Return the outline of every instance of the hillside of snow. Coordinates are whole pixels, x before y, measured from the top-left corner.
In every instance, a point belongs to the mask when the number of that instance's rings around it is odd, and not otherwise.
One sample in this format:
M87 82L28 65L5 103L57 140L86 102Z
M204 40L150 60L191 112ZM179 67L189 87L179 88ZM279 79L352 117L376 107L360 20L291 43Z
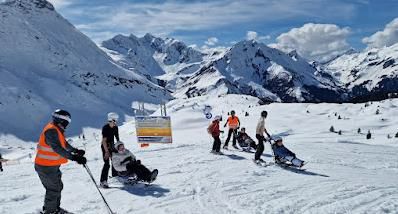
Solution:
M143 163L151 169L158 168L160 173L155 183L148 188L142 185L124 186L115 179L110 179L111 189L102 190L112 209L119 214L138 213L213 213L217 214L232 213L242 214L269 213L398 213L398 164L396 155L398 152L397 124L398 99L364 104L282 104L258 105L259 100L250 96L228 95L217 98L203 97L171 101L167 105L172 121L173 131L173 145L151 145L147 148L140 148L136 143L134 119L120 126L121 139ZM288 170L274 165L267 167L259 167L252 162L253 154L233 150L223 151L226 155L218 156L210 153L212 141L206 130L209 121L204 118L203 111L205 104L213 107L213 115L222 114L225 120L227 111L234 109L250 136L254 137L255 126L261 111L266 110L270 113L265 125L270 133L283 137L285 145L308 163L305 171ZM12 137L3 135L0 139L0 150L4 158L19 159L4 166L4 172L0 172L0 212L9 214L36 213L41 209L44 194L44 190L33 168L29 153L34 154L35 144L21 142ZM84 168L74 163L62 167L64 187L62 201L62 207L73 212L89 214L107 213L102 201ZM87 150L88 164L98 182L102 165L100 146L101 131L99 126L98 129L84 128L85 141L71 135L74 145ZM272 161L270 146L266 144L263 159L268 162ZM342 135L328 131L332 124L337 131L342 130ZM366 141L365 134L370 129L373 138ZM81 125L73 122L71 127ZM362 134L357 133L358 128L362 129ZM243 116L246 111L250 116Z
M111 111L124 112L131 115L133 111L131 105L133 101L139 101L151 103L159 103L163 101L168 101L171 97L168 91L149 81L143 76L123 68L115 63L87 37L56 12L51 4L44 0L8 0L0 3L0 129L2 134L13 134L25 140L35 140L39 134L42 125L56 108L64 108L71 112L73 121L81 126L74 126L71 131L75 134L80 133L83 126L94 125L100 125L105 119L105 113Z

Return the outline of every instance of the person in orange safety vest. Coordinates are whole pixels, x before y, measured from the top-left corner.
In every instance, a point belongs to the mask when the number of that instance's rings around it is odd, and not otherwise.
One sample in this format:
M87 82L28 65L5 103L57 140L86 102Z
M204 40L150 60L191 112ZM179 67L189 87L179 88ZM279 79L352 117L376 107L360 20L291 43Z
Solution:
M233 147L237 149L239 149L236 144L237 140L236 141L237 131L239 129L240 123L239 119L236 115L235 117L235 112L233 109L230 113L231 116L229 117L224 125L225 128L228 124L228 128L229 126L228 136L224 144L223 149L228 149L228 144L232 134L233 140Z
M52 117L53 120L46 125L41 133L37 147L37 151L35 161L35 169L46 191L45 196L43 210L41 213L48 214L54 214L69 213L60 207L61 197L61 192L63 188L63 184L61 178L62 174L60 170L60 166L67 163L68 159L84 165L87 161L85 157L84 158L85 151L74 148L66 141L64 134L65 129L71 121L71 115L67 111L58 109L53 112Z

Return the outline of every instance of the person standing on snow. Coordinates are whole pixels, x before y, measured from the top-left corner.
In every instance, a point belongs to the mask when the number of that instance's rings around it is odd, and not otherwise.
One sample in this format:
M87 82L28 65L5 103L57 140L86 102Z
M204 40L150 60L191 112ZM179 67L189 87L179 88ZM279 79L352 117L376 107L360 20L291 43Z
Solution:
M0 152L0 171L2 172L3 171L2 162L2 156Z
M102 140L101 145L102 155L104 162L104 163L101 174L100 181L100 186L104 188L108 188L108 176L110 165L110 160L112 153L116 151L115 147L114 146L114 139L115 137L117 141L120 141L117 123L119 116L117 113L111 112L107 114L108 122L108 123L103 126L102 131ZM117 176L117 172L112 165L112 177Z
M60 170L60 166L68 162L68 159L83 165L87 162L86 158L84 157L85 151L74 148L65 140L64 132L71 120L71 115L67 111L58 109L53 112L52 117L53 120L46 125L41 133L37 147L37 152L34 167L43 185L46 190L44 204L42 213L47 214L58 214L69 213L60 207L61 199L61 192L63 188L63 184L61 178L62 174Z
M236 144L236 139L237 131L240 125L239 117L235 116L235 112L233 109L230 114L231 116L229 117L224 125L224 127L226 127L228 123L229 128L228 132L228 136L224 144L223 149L228 149L228 144L232 134L233 136L233 147L237 149L238 149L237 145Z
M267 138L271 138L270 134L267 131L265 127L265 119L266 119L268 114L267 111L262 111L261 114L261 116L256 127L256 137L258 141L257 149L255 155L255 159L253 160L257 163L262 162L266 162L260 158L263 153L264 149L264 142L265 140L264 133L269 137Z
M211 134L214 139L213 145L211 153L216 154L223 154L220 152L221 142L220 137L219 137L221 132L219 127L219 123L221 119L221 116L217 115L209 126L208 129L208 133Z

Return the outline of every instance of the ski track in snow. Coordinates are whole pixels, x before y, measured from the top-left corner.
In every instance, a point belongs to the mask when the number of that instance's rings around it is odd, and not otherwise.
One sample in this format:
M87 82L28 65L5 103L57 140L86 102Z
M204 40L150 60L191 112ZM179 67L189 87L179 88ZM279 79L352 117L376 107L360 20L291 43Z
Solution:
M133 186L124 186L113 178L108 181L113 188L102 190L112 209L119 214L126 213L292 213L398 213L398 157L398 138L387 139L386 133L396 134L396 108L384 108L382 115L374 115L374 109L359 110L362 105L304 104L274 104L247 109L248 104L233 104L236 112L249 111L250 117L241 117L241 121L253 138L258 112L265 109L271 114L266 123L272 133L284 136L285 145L297 154L299 158L309 161L304 171L286 169L275 165L260 167L252 163L254 154L234 150L224 151L225 155L218 156L210 154L211 140L206 131L207 122L198 108L170 112L172 118L174 143L170 145L152 145L148 148L141 149L136 145L134 122L129 122L120 127L121 138L139 159L151 169L159 169L158 179L152 186L146 187L140 184ZM0 213L37 213L41 208L44 195L44 190L29 158L25 157L19 164L4 165L5 172L0 172ZM62 207L76 213L107 213L102 201L84 168L74 163L62 167L64 185ZM98 182L102 165L101 153L99 143L94 134L100 135L100 130L90 129L91 133L86 133L86 142L74 137L74 145L82 148L86 147L89 166ZM7 136L1 136L0 148L4 153L4 157L20 157L31 151L31 143L14 143L7 140ZM374 138L365 141L365 136L355 133L358 127L363 127L363 132L367 132L369 125ZM263 160L272 161L270 146L266 143ZM328 132L330 125L343 130L343 136ZM397 104L398 100L379 102L367 108L374 108L378 105L387 106L391 103ZM350 119L346 120L339 120L332 114L337 111ZM381 117L389 118L388 122L381 129L380 122ZM214 108L213 111L225 112L232 107L228 105L221 109ZM184 125L188 121L195 121L195 126Z

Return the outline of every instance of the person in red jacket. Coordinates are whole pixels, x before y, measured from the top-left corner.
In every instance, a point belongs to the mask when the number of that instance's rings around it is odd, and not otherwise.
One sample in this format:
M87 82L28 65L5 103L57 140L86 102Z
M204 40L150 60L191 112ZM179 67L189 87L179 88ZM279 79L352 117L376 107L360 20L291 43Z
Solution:
M209 134L211 134L214 139L213 145L211 153L216 154L223 154L220 152L221 142L220 137L219 137L221 132L223 132L224 131L220 131L219 125L220 119L221 121L221 116L215 116L215 117L211 124L209 125L208 130Z

